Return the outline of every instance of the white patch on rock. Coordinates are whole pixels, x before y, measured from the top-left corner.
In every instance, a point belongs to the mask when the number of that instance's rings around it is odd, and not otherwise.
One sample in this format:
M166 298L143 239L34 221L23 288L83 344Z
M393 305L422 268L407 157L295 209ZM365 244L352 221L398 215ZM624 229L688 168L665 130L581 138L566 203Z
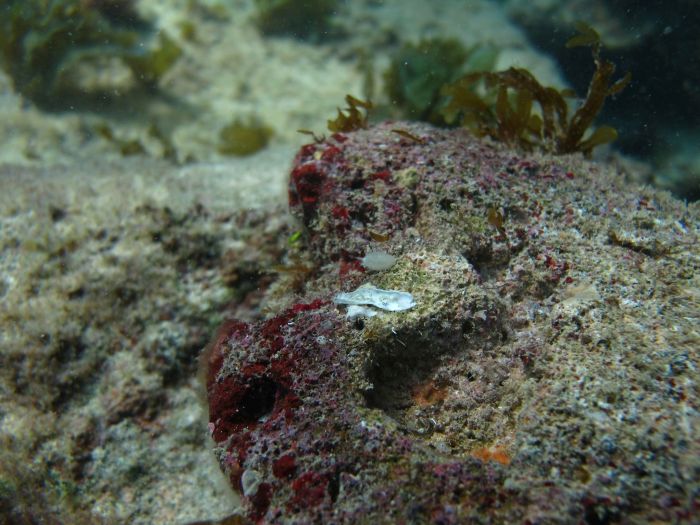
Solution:
M358 317L362 317L369 318L378 315L377 310L369 307L358 305L349 305L347 309L346 317L349 319L354 319Z
M416 305L413 296L408 292L393 290L386 290L380 289L368 283L361 286L354 291L346 293L339 293L334 298L335 304L354 305L367 305L393 312L403 311L411 308Z
M246 497L254 496L257 492L260 484L262 480L261 476L256 470L246 469L243 473L241 478L241 482L243 494Z
M396 262L397 258L384 251L369 251L361 260L362 266L368 270L373 271L383 271L392 267Z

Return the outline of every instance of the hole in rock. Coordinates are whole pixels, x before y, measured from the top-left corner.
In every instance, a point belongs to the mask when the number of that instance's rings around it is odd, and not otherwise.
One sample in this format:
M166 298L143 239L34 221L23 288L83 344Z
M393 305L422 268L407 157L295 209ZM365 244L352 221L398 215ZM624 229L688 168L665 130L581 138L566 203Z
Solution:
M250 384L242 398L239 404L239 409L235 418L237 423L253 423L257 422L262 418L272 413L275 401L277 390L277 385L271 380L264 377L252 379Z
M439 370L442 357L450 351L449 347L416 337L399 336L379 343L372 363L367 373L373 388L364 394L368 407L381 410L396 421L402 430L417 437L429 437L436 430L435 423L443 402L448 394L449 382L440 378Z
M483 449L487 452L510 442L516 410L500 410L501 405L516 406L512 401L514 394L507 380L511 371L503 363L508 350L499 339L500 331L473 329L440 330L439 325L430 323L405 333L387 333L367 341L371 357L366 369L366 378L373 386L363 394L368 408L379 410L397 423L398 431L410 439L422 441L437 453L449 456L466 456Z

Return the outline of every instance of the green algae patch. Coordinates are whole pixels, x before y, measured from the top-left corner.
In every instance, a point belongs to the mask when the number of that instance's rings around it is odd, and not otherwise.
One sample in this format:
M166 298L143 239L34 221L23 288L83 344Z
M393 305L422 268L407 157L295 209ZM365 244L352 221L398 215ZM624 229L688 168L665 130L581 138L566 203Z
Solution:
M293 0L256 0L255 4L257 9L255 22L263 33L271 35L293 36L302 39L318 39L327 34L330 28L330 19L339 4L336 0L311 0L300 2Z
M155 86L163 75L169 70L182 54L181 48L177 45L175 41L169 37L165 33L161 33L157 43L150 52L144 55L128 56L124 59L139 80L147 85Z
M399 109L402 118L419 120L439 124L445 124L444 118L440 111L445 102L445 96L440 92L443 86L452 82L468 71L490 70L493 66L498 52L489 46L480 46L469 49L465 48L459 40L452 38L429 38L416 43L405 43L393 56L390 64L384 73L385 91L393 106Z
M226 155L241 156L245 156L253 154L265 148L273 134L272 128L256 120L245 121L235 120L220 130L219 137L219 144L218 149L219 153Z
M93 101L113 97L113 92L152 88L180 56L180 48L164 34L157 37L153 26L137 14L131 2L85 2L74 0L39 0L23 1L11 0L3 5L0 23L0 63L12 80L15 90L44 109L62 109L66 107L81 107ZM109 69L111 79L131 77L123 83L101 85L97 71ZM86 77L94 76L96 84L94 91L86 90Z
M434 38L423 40L417 44L409 43L402 46L392 59L390 65L385 72L385 90L392 104L400 106L408 118L420 120L433 121L435 116L434 112L440 95L440 89L444 84L454 80L467 56L467 51L457 39Z

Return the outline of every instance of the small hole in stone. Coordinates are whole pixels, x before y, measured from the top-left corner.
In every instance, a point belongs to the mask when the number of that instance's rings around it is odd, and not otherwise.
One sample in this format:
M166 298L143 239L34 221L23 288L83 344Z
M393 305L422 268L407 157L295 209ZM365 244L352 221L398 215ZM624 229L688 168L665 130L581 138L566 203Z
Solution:
M332 502L335 503L338 497L340 488L340 473L336 472L330 479L328 483L328 491Z
M239 404L239 410L236 418L236 422L243 423L253 423L268 415L272 412L274 406L277 389L277 385L271 380L267 378L262 377L253 379L242 399Z
M364 394L368 407L381 410L397 422L400 426L413 434L419 435L420 425L416 418L415 410L429 410L440 405L447 391L435 382L433 376L443 354L450 351L450 347L438 346L423 339L417 334L400 334L383 341L382 350L376 354L376 358L368 372L368 378L374 388Z
M470 320L465 320L462 324L462 330L463 334L468 335L473 333L475 328L474 323L473 321L469 319Z

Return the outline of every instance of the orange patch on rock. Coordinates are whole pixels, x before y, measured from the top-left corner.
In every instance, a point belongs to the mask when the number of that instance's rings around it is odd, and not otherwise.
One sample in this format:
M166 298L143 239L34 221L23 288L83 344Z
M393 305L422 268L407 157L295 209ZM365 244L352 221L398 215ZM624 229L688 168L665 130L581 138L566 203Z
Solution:
M412 396L415 403L420 406L431 406L443 401L447 396L447 386L438 387L432 380L421 385L417 385L413 390Z
M505 447L498 445L494 446L488 447L483 447L476 449L471 452L472 456L484 462L489 461L495 461L503 465L508 465L511 460L506 451Z

